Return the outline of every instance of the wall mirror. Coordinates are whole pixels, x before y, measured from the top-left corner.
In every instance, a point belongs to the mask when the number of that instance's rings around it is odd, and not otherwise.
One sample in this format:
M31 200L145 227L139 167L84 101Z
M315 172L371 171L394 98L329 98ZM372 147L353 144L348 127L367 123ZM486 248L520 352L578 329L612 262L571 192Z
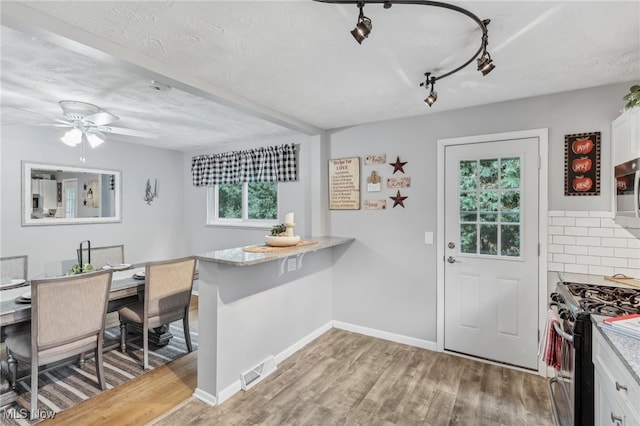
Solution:
M22 162L22 226L121 222L121 172L116 170L107 170L28 162Z

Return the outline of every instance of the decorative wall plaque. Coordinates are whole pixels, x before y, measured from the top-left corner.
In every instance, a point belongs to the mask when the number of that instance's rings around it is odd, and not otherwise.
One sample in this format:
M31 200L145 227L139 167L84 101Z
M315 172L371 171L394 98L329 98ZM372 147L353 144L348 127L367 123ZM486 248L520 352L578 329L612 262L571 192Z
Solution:
M407 188L411 186L411 178L409 177L404 177L400 178L388 178L387 181L387 188L395 189L396 188Z
M346 158L329 160L329 210L356 210L360 209L360 175L359 173L360 161L359 157Z
M601 136L600 132L593 132L569 135L565 135L565 196L573 196L600 195L600 142Z
M371 210L385 210L387 205L387 201L385 200L364 200L363 205L364 205L364 209Z
M371 165L384 164L386 161L386 154L378 154L376 155L367 155L364 160L364 164L367 165Z
M376 171L372 171L370 176L368 177L367 178L367 191L370 192L379 192L381 189L381 178L377 173Z

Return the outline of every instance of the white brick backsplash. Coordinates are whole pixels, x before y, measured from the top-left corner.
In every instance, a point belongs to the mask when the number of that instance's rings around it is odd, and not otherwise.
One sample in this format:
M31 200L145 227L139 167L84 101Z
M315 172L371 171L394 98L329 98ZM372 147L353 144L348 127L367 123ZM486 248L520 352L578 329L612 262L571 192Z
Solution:
M564 266L564 272L573 273L589 274L589 266L587 265L567 264L565 265Z
M554 244L548 244L547 249L549 253L564 253L564 249L565 247L564 245Z
M613 257L614 255L614 250L616 249L609 247L589 247L588 250L589 255L594 256L602 256Z
M564 227L560 226L549 226L548 229L548 234L551 235L564 235Z
M614 251L614 256L617 257L623 257L631 259L640 257L640 250L635 249L615 248Z
M565 227L564 230L564 234L566 235L579 236L588 236L588 232L589 232L591 228L581 227Z
M553 262L560 263L576 263L576 256L574 255L570 255L557 253L553 253L551 257Z
M600 246L601 244L601 238L597 237L577 237L575 244L577 244L583 246Z
M633 248L640 249L640 239L629 239L627 240L628 248Z
M578 255L577 257L576 255L576 264L593 265L601 265L601 257L597 256L582 256Z
M618 267L625 268L628 266L628 262L626 258L606 257L602 257L601 260L601 265L604 266Z
M595 266L589 265L588 269L588 273L593 275L610 276L615 274L615 269L612 267L599 266Z
M576 237L570 236L554 235L553 238L553 243L558 244L571 245L575 245L576 243ZM598 241L599 243L599 238Z
M565 265L562 263L548 262L547 267L549 271L553 271L564 272L564 267ZM571 266L572 265L568 265L566 266Z
M568 217L575 217L573 218L580 217L589 217L590 213L591 212L585 211L565 211L565 216Z
M549 211L548 216L547 239L548 265L548 271L554 271L602 275L612 275L619 273L629 276L640 277L640 237L635 236L614 222L611 212L605 211Z
M597 227L599 228L588 228L588 234L589 236L602 237L613 237L614 233L612 228L601 228Z
M584 255L588 255L588 247L584 246L571 245L567 245L565 246L561 245L559 246L564 247L564 253L569 254Z
M601 219L599 218L576 218L575 225L575 226L580 227L601 227Z
M553 226L575 226L575 218L571 217L551 217L549 223Z
M627 248L628 246L628 242L626 239L614 238L602 238L601 243L602 247L614 247Z
M592 217L609 218L613 218L613 214L611 212L607 211L591 211L590 213L589 211L589 216Z
M600 226L603 228L612 228L616 226L616 225L613 219L609 218L601 218L601 222Z

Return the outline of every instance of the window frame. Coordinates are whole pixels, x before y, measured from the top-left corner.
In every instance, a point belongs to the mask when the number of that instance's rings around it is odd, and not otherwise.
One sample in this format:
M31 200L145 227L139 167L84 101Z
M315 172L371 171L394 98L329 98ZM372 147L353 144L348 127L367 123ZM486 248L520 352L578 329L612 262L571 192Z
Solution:
M277 219L248 219L248 188L249 182L240 182L242 185L242 218L221 218L218 216L219 210L219 189L220 185L216 184L212 186L207 186L207 197L206 202L207 206L206 211L206 226L236 227L240 227L248 229L270 229L274 226L280 223L278 218L280 214L280 182L274 182L276 185L276 195L277 215Z

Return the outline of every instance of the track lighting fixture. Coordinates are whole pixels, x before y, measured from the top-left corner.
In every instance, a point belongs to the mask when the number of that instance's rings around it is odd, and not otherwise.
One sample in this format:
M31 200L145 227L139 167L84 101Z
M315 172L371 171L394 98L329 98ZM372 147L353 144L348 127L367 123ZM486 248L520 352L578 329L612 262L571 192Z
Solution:
M363 9L364 7L364 2L358 2L359 13L358 22L355 28L351 32L356 41L361 44L364 39L368 37L372 29L372 23L370 19L364 15Z
M425 82L421 83L420 86L423 86L428 89L430 85L431 88L428 97L423 101L431 107L436 101L438 96L436 91L434 89L436 78L429 73L425 73L426 78Z
M420 5L444 8L450 10L460 13L471 19L478 25L482 32L481 43L480 47L473 55L473 56L461 65L450 71L437 76L434 76L429 73L424 73L427 78L425 82L419 84L430 90L429 96L424 100L430 107L437 101L437 93L434 89L435 82L451 75L465 68L473 61L477 59L477 69L484 76L491 72L495 67L492 58L487 50L488 42L488 32L487 27L490 22L489 19L481 20L474 14L467 10L455 5L437 1L417 0L373 0L369 1L357 0L313 0L318 2L339 4L352 3L356 4L359 9L359 16L356 28L350 32L359 44L368 36L372 29L372 24L370 19L365 16L363 10L366 3L382 3L385 9L391 8L393 4L401 4Z

